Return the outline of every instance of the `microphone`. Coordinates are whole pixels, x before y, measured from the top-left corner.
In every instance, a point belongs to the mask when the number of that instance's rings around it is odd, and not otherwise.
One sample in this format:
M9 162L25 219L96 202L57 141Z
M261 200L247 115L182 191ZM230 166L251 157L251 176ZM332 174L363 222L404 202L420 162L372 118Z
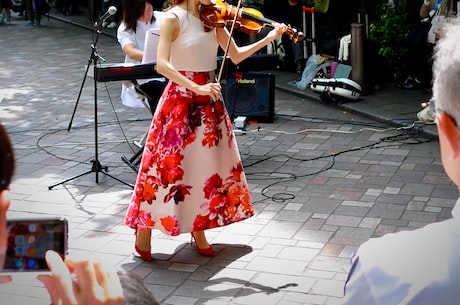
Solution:
M110 6L106 12L95 22L94 27L99 28L103 25L101 24L106 21L109 17L113 15L117 12L117 8L114 6Z

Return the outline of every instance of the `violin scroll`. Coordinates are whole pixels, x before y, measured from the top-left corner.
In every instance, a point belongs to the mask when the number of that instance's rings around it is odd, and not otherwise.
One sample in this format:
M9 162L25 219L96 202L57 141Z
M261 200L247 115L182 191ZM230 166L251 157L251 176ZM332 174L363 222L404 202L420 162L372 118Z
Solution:
M296 43L302 41L305 37L304 33L294 28L290 28L292 27L289 25L288 26L288 30L287 28L286 35L288 35L292 41Z

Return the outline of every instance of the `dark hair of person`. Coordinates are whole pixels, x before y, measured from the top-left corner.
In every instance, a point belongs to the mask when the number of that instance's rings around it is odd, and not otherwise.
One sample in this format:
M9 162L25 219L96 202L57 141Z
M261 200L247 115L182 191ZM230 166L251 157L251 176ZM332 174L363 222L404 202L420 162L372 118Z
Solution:
M136 32L137 25L137 21L144 13L146 3L150 3L155 10L153 0L124 0L122 9L123 15L123 22L126 24L125 31L131 31ZM149 22L153 22L156 20L154 14L152 14L152 18Z
M14 153L12 145L6 129L0 124L0 191L8 189L12 179L14 173L15 167Z
M124 304L129 305L159 305L152 294L147 288L144 284L143 280L135 274L131 272L121 270L117 272L120 280L123 291L124 300Z

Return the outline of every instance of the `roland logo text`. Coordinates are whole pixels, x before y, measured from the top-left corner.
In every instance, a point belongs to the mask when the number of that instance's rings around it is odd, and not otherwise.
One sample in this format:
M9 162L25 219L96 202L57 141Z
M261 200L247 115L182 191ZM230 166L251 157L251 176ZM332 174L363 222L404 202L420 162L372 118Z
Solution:
M242 84L255 84L256 82L256 80L254 79L239 79L238 78L237 83Z

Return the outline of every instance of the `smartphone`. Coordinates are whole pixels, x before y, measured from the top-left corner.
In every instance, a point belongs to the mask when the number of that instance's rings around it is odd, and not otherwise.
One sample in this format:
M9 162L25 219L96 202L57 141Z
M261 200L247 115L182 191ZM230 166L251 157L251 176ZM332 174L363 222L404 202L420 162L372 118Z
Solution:
M4 269L2 270L5 272L49 271L45 258L46 250L53 250L57 252L65 259L68 248L68 221L64 218L59 218L37 218L29 219L25 218L17 219L9 219L7 223L8 243Z

